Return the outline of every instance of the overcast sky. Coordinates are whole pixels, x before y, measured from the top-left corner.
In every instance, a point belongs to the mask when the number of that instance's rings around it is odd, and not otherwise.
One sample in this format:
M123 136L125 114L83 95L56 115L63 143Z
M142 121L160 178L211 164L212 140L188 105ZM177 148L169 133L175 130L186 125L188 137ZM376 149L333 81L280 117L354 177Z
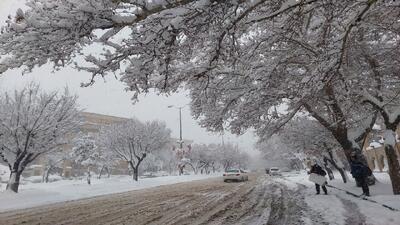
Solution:
M141 96L139 103L133 105L131 99L132 93L124 91L125 86L111 75L104 81L99 79L92 87L81 88L79 83L89 81L90 75L85 72L79 72L71 68L66 68L59 71L53 72L50 65L35 69L31 74L22 75L20 70L9 71L0 76L0 86L2 91L20 88L32 81L39 82L44 90L57 90L62 88L68 86L71 92L79 96L79 104L86 111L109 115L125 117L135 117L143 121L156 119L166 121L168 127L173 131L172 136L179 137L179 126L178 109L167 108L169 105L182 106L186 105L190 102L187 93L181 93L168 97L149 94L145 96ZM187 106L182 110L183 126L183 138L190 139L198 143L221 143L221 136L217 134L208 133L193 120L190 114L190 108ZM23 4L25 0L0 0L0 17L1 25L3 25L9 14L13 14L19 8L24 8ZM252 150L256 140L250 132L240 137L225 133L224 140L239 144L239 146L255 154Z

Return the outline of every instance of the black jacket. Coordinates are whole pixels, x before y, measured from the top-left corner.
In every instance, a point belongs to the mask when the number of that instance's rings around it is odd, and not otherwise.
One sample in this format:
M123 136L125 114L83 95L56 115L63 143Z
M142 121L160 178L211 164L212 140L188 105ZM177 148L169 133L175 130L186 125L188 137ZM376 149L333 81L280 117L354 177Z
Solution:
M351 169L351 173L354 178L364 178L372 175L372 171L369 168L369 167L358 161L351 161L350 163Z
M326 175L326 172L321 168L323 167L321 167L317 164L316 164L312 166L310 172L310 173L314 173L319 175L324 176Z

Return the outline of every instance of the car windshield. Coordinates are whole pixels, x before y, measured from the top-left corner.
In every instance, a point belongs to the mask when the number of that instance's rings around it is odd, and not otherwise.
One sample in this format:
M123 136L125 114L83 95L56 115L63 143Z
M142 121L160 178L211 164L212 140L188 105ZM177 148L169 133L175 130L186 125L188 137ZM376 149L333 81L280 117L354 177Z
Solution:
M230 173L238 173L241 171L237 170L228 170L225 172Z
M269 170L274 171L278 171L280 169L276 168L272 168Z

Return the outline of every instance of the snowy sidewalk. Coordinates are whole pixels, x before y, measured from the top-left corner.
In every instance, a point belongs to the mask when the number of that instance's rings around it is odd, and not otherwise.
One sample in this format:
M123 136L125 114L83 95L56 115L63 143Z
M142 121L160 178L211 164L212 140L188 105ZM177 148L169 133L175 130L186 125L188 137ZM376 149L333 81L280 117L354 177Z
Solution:
M328 189L329 195L315 195L315 188L314 184L308 181L308 176L304 171L298 174L294 173L285 173L282 179L286 180L285 184L293 183L298 184L305 185L307 188L305 192L305 200L310 208L320 213L330 225L351 225L355 224L378 225L398 225L400 220L400 211L392 211L377 204L351 196L342 191L327 187ZM377 184L369 187L372 195L371 199L380 203L388 205L395 208L400 209L400 196L396 196L392 194L390 181L388 175L385 173L374 173L378 180ZM358 194L361 194L361 188L357 188L353 179L349 176L350 181L344 185L339 174L335 174L335 180L328 181L330 185Z
M98 179L92 179L92 185L88 185L84 180L65 180L49 183L31 183L26 185L22 185L18 194L7 192L0 192L0 212L8 211L10 210L27 208L65 201L69 201L98 196L148 188L166 185L205 179L220 176L220 174L213 174L209 175L194 175L172 176L168 176L152 178L145 178L141 179L137 182L133 181L131 176L114 176L110 178Z

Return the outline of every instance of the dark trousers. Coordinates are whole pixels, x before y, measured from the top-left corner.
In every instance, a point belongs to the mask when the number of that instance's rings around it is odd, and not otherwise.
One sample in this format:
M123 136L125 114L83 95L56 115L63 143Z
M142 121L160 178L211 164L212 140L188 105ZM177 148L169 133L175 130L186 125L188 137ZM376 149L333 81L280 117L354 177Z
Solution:
M356 182L360 185L363 191L363 195L364 194L368 196L370 195L369 189L367 181L367 178L365 177L359 177L361 178L356 178Z
M317 193L318 195L320 192L320 185L315 183L315 185ZM327 193L327 189L325 185L322 185L322 190L323 190L326 195Z

